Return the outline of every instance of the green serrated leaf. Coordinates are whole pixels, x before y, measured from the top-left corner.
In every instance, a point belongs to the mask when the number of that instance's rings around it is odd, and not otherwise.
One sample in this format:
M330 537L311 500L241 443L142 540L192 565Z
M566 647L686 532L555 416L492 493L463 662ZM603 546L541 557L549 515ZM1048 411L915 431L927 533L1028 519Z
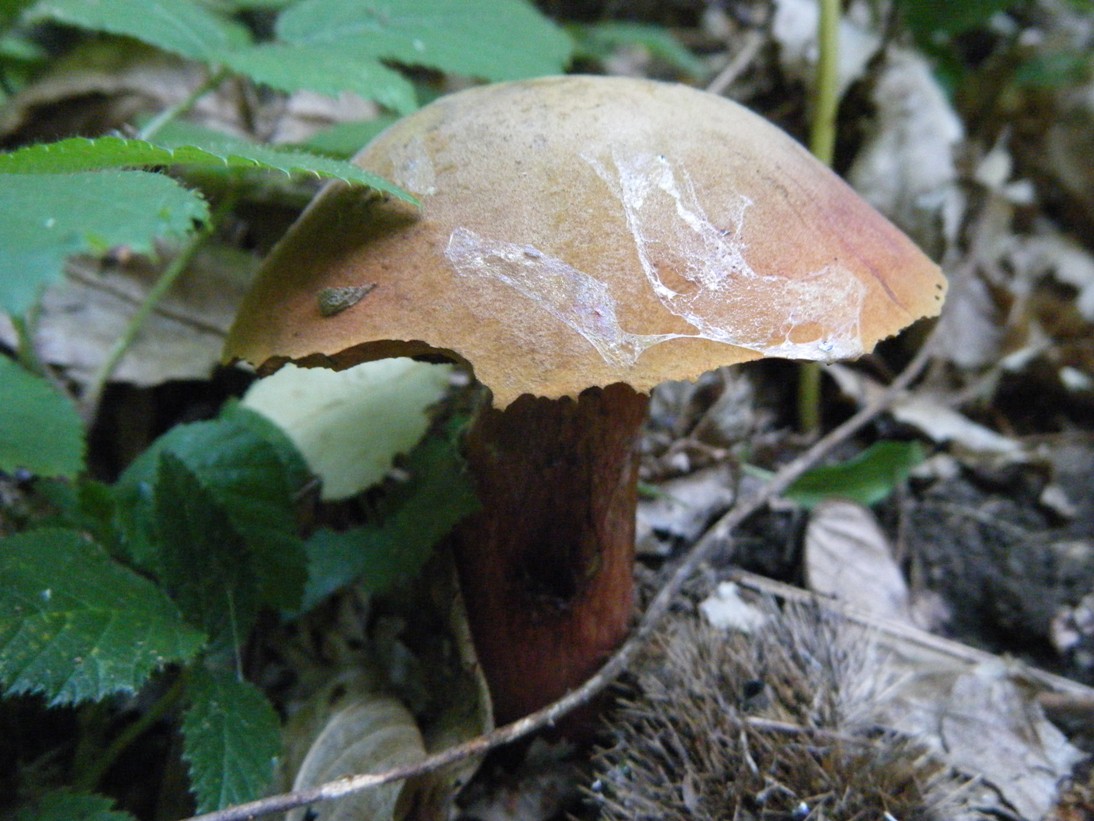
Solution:
M302 0L282 14L277 23L277 34L284 42L354 48L366 55L491 80L516 79L560 73L569 60L572 44L568 36L523 0L375 0L366 4L353 0Z
M34 485L35 493L51 506L53 514L35 522L34 527L57 527L79 531L88 535L111 553L119 538L114 525L114 494L112 485L83 478L76 482L60 479L40 479Z
M0 155L0 173L21 174L52 174L140 166L181 165L206 168L275 171L287 174L306 174L374 188L414 204L418 201L394 184L349 163L298 150L283 150L224 136L202 145L164 145L141 140L114 137L88 138L72 138L53 143L38 144Z
M189 0L53 0L40 0L28 11L26 19L35 22L47 20L86 29L131 37L170 52L193 59L215 61L221 53L247 45L251 39L246 28Z
M113 809L113 800L101 795L64 790L60 790L40 797L20 807L12 817L12 821L135 821L134 815Z
M20 316L30 308L46 285L61 278L65 257L78 253L100 253L114 246L125 246L139 253L150 252L157 237L183 237L208 218L208 210L203 198L164 175L140 171L114 171L43 176L11 173L0 178L0 250L0 310Z
M257 613L257 582L244 540L235 530L227 515L196 475L180 458L169 452L160 455L155 492L156 519L160 533L160 553L161 583L168 589L189 622L204 631L214 645L235 649L245 641Z
M303 541L297 536L294 499L307 470L301 458L267 419L246 418L254 413L240 408L220 419L178 426L160 438L127 469L117 484L119 524L126 536L127 550L141 566L158 571L160 558L154 503L160 456L169 452L181 460L227 515L235 531L244 538L260 587L260 601L273 607L291 609L299 605L306 574Z
M73 478L83 470L85 447L83 425L73 405L45 380L28 372L11 360L0 357L0 432L0 469L9 473L20 467L38 475Z
M280 723L276 713L261 691L248 683L227 675L198 670L189 683L188 694L190 704L182 723L184 746L183 756L189 765L192 790L197 798L198 812L204 813L259 798L269 786L280 745Z
M285 43L265 44L225 55L225 62L234 70L281 91L309 90L332 96L347 92L354 93L401 113L409 113L417 108L416 94L410 81L400 73L386 66L373 56L362 52L353 42L347 40L329 44L301 44Z
M205 636L185 623L174 604L156 585L113 561L101 547L70 530L41 529L0 540L0 681L8 694L39 692L54 705L101 699L115 692L134 692L153 672L168 663L189 660L203 645Z
M856 457L840 464L817 467L803 475L786 490L785 497L810 509L827 499L837 498L846 499L865 505L873 505L885 499L925 457L922 446L917 442L880 441L872 445Z
M434 547L463 518L479 508L472 482L453 444L436 436L426 440L411 453L407 467L412 477L406 492L380 524L338 532L326 529L318 530L307 542L309 573L302 611L308 610L334 590L357 579L368 591L379 592L400 579L415 575L428 559Z

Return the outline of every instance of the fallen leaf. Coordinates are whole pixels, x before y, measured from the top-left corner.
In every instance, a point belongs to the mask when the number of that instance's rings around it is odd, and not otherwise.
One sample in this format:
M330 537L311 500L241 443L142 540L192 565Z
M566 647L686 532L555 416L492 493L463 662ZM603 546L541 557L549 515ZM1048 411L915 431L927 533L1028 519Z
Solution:
M323 481L322 497L327 500L346 499L383 479L398 454L410 451L426 432L430 420L426 410L441 399L449 384L452 366L426 364L403 358L365 363L342 371L288 365L251 386L242 403L275 422L293 441L311 469Z
M640 500L637 509L636 550L641 555L666 555L681 543L689 543L695 540L709 523L732 505L735 495L731 469L723 464L699 470L658 484L654 498Z
M808 588L822 595L833 597L871 616L904 622L911 621L908 589L903 575L893 556L888 540L869 509L855 503L836 500L821 503L811 513L804 540L804 560Z

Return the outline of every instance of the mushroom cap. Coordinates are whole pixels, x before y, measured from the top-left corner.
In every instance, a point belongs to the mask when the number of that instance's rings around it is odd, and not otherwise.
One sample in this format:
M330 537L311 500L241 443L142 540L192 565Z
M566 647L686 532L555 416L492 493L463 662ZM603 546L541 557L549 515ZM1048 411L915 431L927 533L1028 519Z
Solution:
M269 370L286 361L340 368L389 356L438 355L469 364L502 408L524 393L550 397L575 396L588 387L624 382L641 392L669 379L691 379L716 367L767 356L819 360L857 357L920 317L938 314L947 285L940 271L912 242L785 133L732 101L684 86L627 78L569 76L484 86L446 96L394 124L363 149L353 162L396 183L420 198L421 208L338 183L326 186L270 255L231 328L225 355Z

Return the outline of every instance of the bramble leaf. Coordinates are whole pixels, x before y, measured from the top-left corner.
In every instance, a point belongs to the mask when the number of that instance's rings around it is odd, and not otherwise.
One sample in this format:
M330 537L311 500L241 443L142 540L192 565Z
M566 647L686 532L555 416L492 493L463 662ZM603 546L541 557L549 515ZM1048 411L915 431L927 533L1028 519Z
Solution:
M32 305L45 285L60 278L65 257L79 253L100 253L112 247L125 246L138 253L150 252L157 237L184 237L209 216L204 199L163 175L140 171L113 171L94 173L57 174L48 176L10 173L0 177L0 247L0 310L20 316Z
M32 800L15 812L12 821L135 821L134 817L128 813L112 809L114 801L106 796L72 791L66 789L53 792Z
M54 174L140 166L181 165L204 168L277 171L286 174L308 174L325 179L336 179L377 189L414 204L417 200L397 186L350 163L298 150L279 149L223 135L200 145L165 145L141 140L115 137L73 138L30 146L0 156L0 173L37 174Z
M297 535L294 498L310 474L298 453L279 428L257 413L234 407L215 420L177 426L159 439L128 468L117 484L119 523L125 534L128 551L141 566L160 571L160 525L156 519L154 505L160 456L166 452L175 455L195 476L228 517L233 529L244 539L260 586L260 602L287 610L298 606L303 589L306 571L303 542Z
M234 529L226 513L181 459L170 452L163 452L160 457L155 493L156 517L160 532L160 553L161 583L169 590L188 621L208 634L211 644L234 649L245 641L257 613L257 581L245 541Z
M130 37L184 57L209 61L216 60L222 52L243 46L251 40L245 27L210 11L204 5L187 0L66 0L40 0L27 14L28 21L48 20L76 27Z
M9 359L0 356L0 395L4 398L0 406L0 469L9 473L20 467L40 476L58 476L73 478L83 469L85 445L82 423L73 405L43 379L27 371Z
M258 798L269 785L276 757L280 748L280 723L276 713L260 690L248 683L227 675L197 670L189 683L188 694L190 705L183 720L184 757L189 764L192 789L197 798L198 812L205 813Z
M412 83L402 74L386 66L374 56L362 51L358 44L347 39L334 43L313 44L301 43L281 43L263 44L224 55L225 63L238 72L249 76L256 81L286 92L308 90L335 97L344 92L352 92L400 113L409 113L417 107L416 95Z
M205 636L185 623L174 604L154 583L113 561L103 549L74 530L41 529L6 538L0 544L0 681L7 694L42 692L52 705L99 699L117 692L135 691L155 671L167 663L188 660L201 648Z
M561 72L569 60L572 45L568 36L523 0L374 0L366 5L354 0L302 0L280 15L275 31L284 42L336 48L354 48L364 55L491 80L517 79Z
M425 439L410 455L406 469L413 478L380 524L364 526L341 532L324 529L317 530L307 542L309 573L302 611L309 609L334 590L355 580L371 591L380 591L399 579L415 575L428 559L435 545L463 518L479 508L472 482L452 443L438 437Z

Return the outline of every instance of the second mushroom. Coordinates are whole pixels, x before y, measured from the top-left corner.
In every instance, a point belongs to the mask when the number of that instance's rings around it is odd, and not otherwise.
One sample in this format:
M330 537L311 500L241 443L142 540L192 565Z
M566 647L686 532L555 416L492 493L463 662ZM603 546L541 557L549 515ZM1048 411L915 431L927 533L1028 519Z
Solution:
M919 318L938 314L946 287L940 271L907 238L783 132L733 102L682 86L623 78L559 77L477 88L442 98L384 131L354 159L358 165L392 180L421 199L421 208L335 183L325 188L271 254L244 303L228 339L226 355L270 371L285 362L339 368L390 356L443 357L466 366L493 395L468 432L466 455L483 507L457 529L453 541L473 635L500 722L510 721L553 701L591 675L626 636L631 621L637 442L650 389L666 380L690 379L719 366L770 356L823 361L857 357ZM344 310L324 312L320 295L365 286L369 295Z

